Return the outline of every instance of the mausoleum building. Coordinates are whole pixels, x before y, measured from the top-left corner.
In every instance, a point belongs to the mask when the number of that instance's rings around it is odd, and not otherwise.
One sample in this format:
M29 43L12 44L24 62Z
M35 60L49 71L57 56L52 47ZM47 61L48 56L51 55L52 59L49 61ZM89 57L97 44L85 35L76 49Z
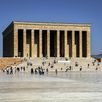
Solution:
M90 24L81 24L63 23L44 23L36 22L38 23L32 22L23 22L13 21L3 32L3 57L29 57L33 58L38 57L63 57L70 58L68 57L77 58L75 57L82 58L90 58L91 54L90 45Z

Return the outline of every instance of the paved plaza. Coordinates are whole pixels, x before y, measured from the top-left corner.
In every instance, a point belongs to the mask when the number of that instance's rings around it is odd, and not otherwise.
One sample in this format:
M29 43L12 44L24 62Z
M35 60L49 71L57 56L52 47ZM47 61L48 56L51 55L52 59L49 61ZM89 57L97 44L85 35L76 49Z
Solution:
M63 72L59 72L57 75L53 72L43 75L34 75L36 74L31 75L31 73L27 72L22 72L14 74L7 75L6 73L0 72L0 102L102 102L102 76L101 72L66 72L68 73Z

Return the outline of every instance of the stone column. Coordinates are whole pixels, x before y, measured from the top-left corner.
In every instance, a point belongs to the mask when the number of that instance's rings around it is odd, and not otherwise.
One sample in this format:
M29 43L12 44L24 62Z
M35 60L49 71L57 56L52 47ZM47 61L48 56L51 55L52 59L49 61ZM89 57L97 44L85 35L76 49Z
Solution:
M14 27L14 57L18 57L18 29L16 29L15 25Z
M42 30L39 30L39 57L42 57Z
M60 32L61 31L57 30L57 57L60 57Z
M50 30L47 30L47 56L50 57Z
M27 57L27 56L26 49L27 51L26 46L26 29L24 29L23 32L23 57Z
M90 44L90 31L91 30L87 31L87 56L89 59L91 55Z
M64 48L65 46L64 51L65 57L69 58L67 57L69 57L68 54L69 51L68 50L67 37L68 36L67 31L63 31L65 32L64 35Z
M75 49L76 51L75 46L75 31L72 31L72 57L75 58L75 51L76 53Z
M82 31L79 31L79 56L81 59L82 55Z
M34 30L32 28L31 33L31 57L34 58Z

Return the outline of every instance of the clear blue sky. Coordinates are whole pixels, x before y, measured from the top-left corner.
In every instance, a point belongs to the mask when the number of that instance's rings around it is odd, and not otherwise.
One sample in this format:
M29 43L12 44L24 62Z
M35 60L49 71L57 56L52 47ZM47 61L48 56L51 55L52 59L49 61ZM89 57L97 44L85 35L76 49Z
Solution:
M8 24L15 20L16 21L29 21L38 22L36 21L45 22L58 22L75 23L91 23L92 26L91 31L91 44L92 54L97 54L102 53L102 16L102 0L0 0L0 56L2 56L2 32Z

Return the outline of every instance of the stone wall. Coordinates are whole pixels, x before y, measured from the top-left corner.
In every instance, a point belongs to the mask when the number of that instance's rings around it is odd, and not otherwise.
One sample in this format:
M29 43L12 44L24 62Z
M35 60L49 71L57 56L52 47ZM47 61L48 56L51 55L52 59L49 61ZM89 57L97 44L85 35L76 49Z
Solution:
M5 67L10 66L15 65L15 66L23 62L22 61L20 58L0 58L0 69L7 68Z

